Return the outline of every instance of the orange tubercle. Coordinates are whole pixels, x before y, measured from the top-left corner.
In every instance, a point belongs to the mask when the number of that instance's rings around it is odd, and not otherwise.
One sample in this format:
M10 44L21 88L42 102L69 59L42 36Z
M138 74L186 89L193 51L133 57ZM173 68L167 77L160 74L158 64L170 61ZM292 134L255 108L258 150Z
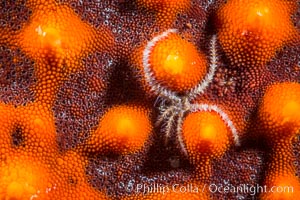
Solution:
M278 83L277 84L271 85L266 91L261 104L259 108L259 114L260 123L262 123L263 133L267 137L268 141L275 142L281 140L289 140L293 138L299 132L300 128L300 83Z
M0 166L0 199L29 199L33 198L49 200L52 199L107 199L107 196L93 188L88 182L85 172L85 168L87 164L87 159L78 154L73 151L69 151L62 155L58 147L55 127L53 113L44 107L44 105L38 102L34 102L24 106L14 107L10 105L0 104L0 114L3 114L0 122L1 128L1 138L0 149L1 153Z
M226 54L229 58L232 64L236 66L251 67L261 65L270 60L274 55L277 50L297 36L297 32L291 20L291 16L296 8L296 1L268 0L248 0L244 1L236 0L229 0L218 10L216 20L219 40Z
M172 29L156 37L146 45L148 46L144 49L143 62L144 67L149 67L150 71L153 72L153 78L164 87L173 91L179 92L183 92L187 90L191 89L197 85L205 76L207 71L207 61L205 55L200 52L198 52L196 47L191 43L183 39L176 33Z
M84 54L97 50L103 50L112 46L113 39L108 30L97 30L81 20L74 12L72 9L67 6L61 5L51 5L47 6L45 5L46 8L42 9L38 9L34 12L30 23L26 26L24 28L17 37L18 38L18 42L24 51L34 59L44 59L51 54L52 62L60 63L62 59L66 59L66 63L68 67L73 67L68 70L72 71L74 67L80 67L72 63L72 59L80 58Z
M69 151L55 158L56 160L55 166L53 166L53 179L57 181L55 181L56 188L51 194L51 199L66 199L70 200L75 199L83 200L88 199L98 199L100 200L109 199L103 192L98 191L89 184L88 181L85 170L88 162L86 158L81 156L73 151ZM56 175L60 179L54 179Z
M230 130L226 125L223 120L217 113L213 112L196 112L194 113L190 113L185 119L182 126L182 133L186 146L187 151L193 162L196 163L200 160L198 159L205 158L209 159L213 158L217 158L223 155L226 150L228 149L230 141L229 134L230 136Z
M258 111L258 119L259 124L257 125L259 132L265 139L269 146L270 154L270 158L265 179L265 184L269 189L273 187L274 191L261 194L261 199L270 199L274 200L281 199L283 200L288 199L299 199L300 183L298 177L295 175L296 171L294 164L295 156L293 152L292 141L295 136L299 133L300 127L300 83L284 82L282 83L276 83L268 87L263 98Z
M191 3L190 0L137 0L137 4L140 6L152 11L156 12L156 17L159 25L164 26L162 27L167 27L171 25L175 19L177 14L185 11L189 9Z
M28 158L24 158L20 156L16 156L12 159L7 160L7 165L1 163L0 174L0 199L31 199L35 198L40 199L46 199L47 195L46 192L49 182L49 171L45 165L40 165L33 161Z
M21 31L16 36L16 44L31 58L36 62L35 67L35 73L38 80L37 85L33 89L35 92L35 97L37 101L44 102L51 106L57 90L62 81L66 79L69 74L78 70L82 69L82 58L86 57L89 53L98 51L100 52L105 51L112 47L114 43L113 37L110 31L103 27L96 29L80 19L72 9L65 5L58 5L52 2L48 3L40 2L36 4L32 2L27 5L32 6L33 12L31 18Z
M91 137L87 143L87 147L89 152L110 152L118 154L124 154L133 153L138 151L142 149L144 145L152 131L152 127L151 122L149 116L149 111L145 108L138 106L132 106L122 105L111 108L107 111L101 119L97 130L93 132Z
M262 193L261 192L260 199L265 200L295 200L299 199L300 192L300 186L299 182L298 177L297 177L293 175L282 175L278 176L273 178L273 179L266 183L267 192Z

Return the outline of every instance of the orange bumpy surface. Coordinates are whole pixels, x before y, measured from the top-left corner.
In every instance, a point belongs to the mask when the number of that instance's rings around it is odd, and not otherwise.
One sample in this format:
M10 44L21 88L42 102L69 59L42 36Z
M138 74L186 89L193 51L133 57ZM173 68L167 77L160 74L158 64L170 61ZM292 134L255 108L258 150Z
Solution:
M285 139L291 139L299 132L300 128L300 83L279 83L270 86L265 93L263 100L260 106L259 113L259 117L263 124L261 124L266 136L268 140L273 142Z
M207 65L206 59L204 55L197 51L196 47L192 44L181 38L178 34L174 33L170 33L170 34L156 43L151 50L149 57L149 62L151 70L153 71L154 77L157 81L167 88L174 91L182 92L190 89L196 86L204 77L206 73Z
M185 11L189 8L191 3L190 0L137 0L138 5L147 9L151 11L155 11L156 13L157 23L161 25L159 26L165 27L171 25L175 19L176 15Z
M27 160L19 156L14 156L16 157L7 160L8 164L6 165L2 164L0 174L1 174L0 183L1 190L0 195L1 199L29 199L35 197L41 198L45 198L46 194L45 193L48 187L50 188L51 186L49 182L49 175L50 171L47 167L43 166L39 166L31 160ZM43 176L43 179L39 178Z
M294 165L295 159L293 152L292 147L289 143L282 142L271 148L273 153L269 157L269 161L267 167L267 172L266 170L267 175L263 183L266 187L266 190L260 194L261 199L270 199L275 200L280 199L284 200L291 199L297 199L299 196L300 183L296 174L295 176L296 170Z
M230 131L221 117L217 114L213 112L196 112L188 115L185 119L183 123L182 132L188 152L189 152L191 159L195 160L194 162L198 161L199 157L210 158L217 158L223 155L228 148L230 139Z
M299 5L294 0L230 0L226 1L178 0L141 0L131 1L117 0L85 1L55 0L28 0L24 1L3 1L0 5L0 199L8 200L39 199L43 200L62 199L69 200L126 199L298 199L300 188L298 175L300 170L298 165L300 144L296 137L300 128L300 57L299 32L300 24ZM210 184L230 186L265 184L269 189L273 186L293 186L294 194L283 190L252 195L247 192L210 192L207 188ZM148 56L150 73L143 73L145 61ZM236 139L241 141L241 145L237 150L234 146ZM150 76L157 82L146 81L144 76ZM157 35L169 33L156 42ZM257 135L262 136L264 140L255 140ZM147 87L154 91L148 96ZM148 191L147 186L157 188ZM147 187L144 192L140 185Z
M300 186L298 178L293 175L288 175L286 176L277 176L274 181L273 181L266 185L268 185L268 192L262 193L260 197L263 200L296 200L299 198L299 194Z
M52 103L58 87L68 74L82 68L82 63L81 59L89 53L98 50L102 51L110 49L114 42L110 31L103 27L96 29L84 22L76 15L72 9L67 6L61 5L57 5L50 1L45 4L42 9L33 7L39 3L33 2L31 6L36 9L30 20L14 38L13 43L19 45L24 52L30 57L36 61L36 74L38 81L35 90L37 100L38 99Z
M104 29L96 29L91 27L79 18L70 7L62 5L57 5L49 3L51 5L46 5L41 9L36 9L36 10L31 17L31 21L23 29L17 36L17 42L25 52L35 59L44 59L48 57L53 62L60 62L64 61L68 68L67 71L73 71L81 65L75 65L75 59L81 57L89 52L106 49L113 43L113 39L108 30Z
M91 199L95 198L100 199L105 199L106 197L89 186L84 171L87 160L73 152L68 152L62 155L59 150L56 139L55 127L52 113L46 109L41 103L34 103L24 106L13 108L9 105L1 105L1 111L6 110L5 116L9 116L2 119L1 122L5 128L1 130L1 134L5 140L1 140L2 159L0 173L0 195L1 199L29 199L33 198L42 199Z
M90 151L99 152L103 152L105 153L110 152L120 154L134 153L142 149L152 130L151 122L149 116L149 111L143 107L137 106L128 106L124 105L122 106L117 106L110 109L105 113L101 119L99 124L99 128L95 131L87 142L87 148Z
M218 10L217 15L218 36L223 49L233 65L247 67L261 66L272 58L277 50L283 46L286 42L290 41L296 37L296 31L291 20L291 15L294 11L296 6L294 1L270 0L248 0L244 1L236 0L230 0Z
M261 199L297 199L299 195L300 184L297 176L295 176L296 170L293 164L295 160L293 152L292 139L299 133L300 127L300 83L288 83L285 82L274 84L268 87L264 95L263 100L260 106L258 115L259 115L260 126L262 136L266 139L272 150L272 154L270 156L270 161L268 165L267 175L265 179L265 183L268 188L274 192L266 192L261 194Z

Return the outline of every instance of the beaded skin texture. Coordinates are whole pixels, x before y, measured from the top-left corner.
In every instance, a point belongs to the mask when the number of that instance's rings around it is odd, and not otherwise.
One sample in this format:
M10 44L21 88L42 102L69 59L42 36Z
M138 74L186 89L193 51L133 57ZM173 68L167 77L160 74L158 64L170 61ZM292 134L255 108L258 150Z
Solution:
M300 2L296 0L120 0L93 0L85 1L63 0L1 0L0 5L0 200L55 199L77 200L126 199L260 199L281 200L298 199L300 191L300 143L299 139L300 125ZM267 187L267 191L225 191L224 187L235 188L246 185ZM293 192L285 190L267 192L273 187L293 187ZM217 191L208 185L219 186L221 190Z

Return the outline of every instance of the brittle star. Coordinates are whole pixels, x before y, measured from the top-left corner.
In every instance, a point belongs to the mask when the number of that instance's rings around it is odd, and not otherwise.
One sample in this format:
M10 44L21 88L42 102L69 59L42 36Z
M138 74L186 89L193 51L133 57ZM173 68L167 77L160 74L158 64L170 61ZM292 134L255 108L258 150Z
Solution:
M161 85L155 78L154 74L151 70L150 57L151 49L155 46L157 42L167 37L171 33L175 33L178 31L175 29L170 29L155 37L150 41L147 44L143 52L143 68L146 81L149 85L152 91L162 100L159 107L160 113L156 125L160 125L164 121L166 121L165 133L166 135L166 142L170 136L173 129L176 131L176 136L178 140L180 146L185 155L187 155L186 149L184 143L182 136L182 128L183 120L186 114L189 113L201 111L213 111L217 113L222 119L230 129L233 136L234 141L235 145L239 145L239 139L237 131L233 123L225 112L216 105L203 104L191 103L197 97L202 94L212 81L217 68L217 55L216 44L217 42L216 35L212 36L210 43L210 61L208 73L206 75L195 87L185 92L184 95L180 95L176 92L170 90ZM175 129L174 127L174 121L175 123Z

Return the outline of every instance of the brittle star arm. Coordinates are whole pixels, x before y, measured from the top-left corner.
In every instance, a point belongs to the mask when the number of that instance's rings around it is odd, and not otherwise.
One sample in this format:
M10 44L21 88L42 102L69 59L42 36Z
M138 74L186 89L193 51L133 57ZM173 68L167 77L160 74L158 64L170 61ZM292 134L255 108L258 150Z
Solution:
M182 127L184 115L185 112L183 111L184 112L180 112L177 120L177 127L176 131L177 139L179 143L181 149L186 156L188 155L184 143L182 136Z
M211 40L210 43L210 59L209 70L205 77L198 85L193 88L187 93L188 99L190 101L194 100L198 95L202 94L212 81L217 68L217 61L218 63L217 55L217 51L216 47L217 39L216 35L213 35Z
M151 89L154 93L164 98L169 99L173 101L178 102L180 101L180 99L176 93L163 88L154 77L153 72L151 72L150 65L150 61L149 63L150 58L149 57L151 53L152 48L154 47L156 43L171 33L175 33L178 31L175 29L169 29L160 35L155 37L150 41L147 44L143 52L143 66L145 77L145 78Z
M171 115L167 122L165 129L165 134L166 132L165 139L165 143L167 143L169 137L170 137L173 125L174 119L176 115L174 114L172 115Z
M173 105L169 107L162 112L159 113L161 113L158 118L155 124L157 125L161 124L163 120L165 120L171 113L172 115L172 111L173 113L175 109L176 111L176 106L173 106Z

